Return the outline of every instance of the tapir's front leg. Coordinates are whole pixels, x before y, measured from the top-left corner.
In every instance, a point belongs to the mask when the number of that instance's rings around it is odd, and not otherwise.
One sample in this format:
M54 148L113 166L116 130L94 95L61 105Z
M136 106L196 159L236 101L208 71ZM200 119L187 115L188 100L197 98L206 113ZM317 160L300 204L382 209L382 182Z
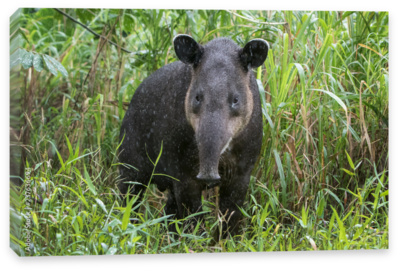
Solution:
M241 175L233 176L231 180L223 180L220 189L220 201L219 206L220 212L220 216L222 216L222 238L226 238L230 233L233 237L237 233L240 221L242 217L241 210L240 212L239 207L242 207L245 199L250 179L250 170L247 174Z
M165 210L167 214L174 214L175 219L182 219L190 215L201 211L202 209L201 194L203 189L201 184L193 179L188 178L186 179L182 179L179 181L174 181L174 186L170 193ZM202 216L195 216L190 220L189 224L194 224L198 221L202 219Z

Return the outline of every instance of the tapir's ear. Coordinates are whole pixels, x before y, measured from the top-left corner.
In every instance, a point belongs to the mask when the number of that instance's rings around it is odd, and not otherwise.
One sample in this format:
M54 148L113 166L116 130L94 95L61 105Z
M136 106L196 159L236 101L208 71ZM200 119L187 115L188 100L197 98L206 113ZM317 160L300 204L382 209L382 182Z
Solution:
M195 65L199 62L203 52L203 47L199 44L191 37L188 35L183 34L175 36L175 37L173 41L174 45L174 48L177 56L183 63Z
M267 56L269 48L269 46L268 42L262 39L254 39L249 42L241 49L239 54L241 63L246 69L250 66L251 68L255 68L261 66L264 62Z

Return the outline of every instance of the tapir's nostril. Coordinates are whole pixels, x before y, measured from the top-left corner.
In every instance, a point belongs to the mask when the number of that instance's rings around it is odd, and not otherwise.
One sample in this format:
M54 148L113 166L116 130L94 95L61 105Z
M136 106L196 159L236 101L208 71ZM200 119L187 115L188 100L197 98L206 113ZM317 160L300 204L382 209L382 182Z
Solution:
M212 187L218 184L221 178L219 175L220 174L211 174L207 173L205 174L199 173L196 178L200 181L206 184L207 186Z

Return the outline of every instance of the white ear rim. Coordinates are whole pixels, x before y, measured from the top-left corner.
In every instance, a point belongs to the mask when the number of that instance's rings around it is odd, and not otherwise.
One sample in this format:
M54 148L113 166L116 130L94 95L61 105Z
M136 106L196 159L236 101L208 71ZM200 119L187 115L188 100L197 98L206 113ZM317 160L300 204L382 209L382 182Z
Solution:
M188 37L194 40L193 37L189 36L191 35L183 34L180 34L176 35L173 39L173 43L174 43L176 38L184 36L184 37Z
M248 42L255 41L260 41L264 42L267 46L268 50L270 50L270 47L269 43L265 40L260 38L256 38L251 40Z

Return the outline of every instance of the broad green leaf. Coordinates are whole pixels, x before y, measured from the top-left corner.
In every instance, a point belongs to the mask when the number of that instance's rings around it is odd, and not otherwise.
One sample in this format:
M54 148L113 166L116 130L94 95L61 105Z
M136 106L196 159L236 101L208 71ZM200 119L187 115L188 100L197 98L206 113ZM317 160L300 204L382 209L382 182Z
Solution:
M328 51L328 49L332 43L332 40L333 38L331 34L327 34L325 38L322 46L319 52L317 61L314 72L313 73L317 71L317 69L320 65L325 56Z
M68 77L68 73L67 71L62 64L52 57L47 55L45 56L47 57L49 61L51 61L54 67L59 71L60 71L63 76Z
M85 179L83 179L88 186L90 191L95 195L97 195L97 193L94 185L93 184L93 183L86 169L86 166L84 166L84 173Z
M21 63L24 69L26 69L30 68L33 64L33 58L34 56L32 52L28 52L26 51L22 54L22 58Z
M127 227L130 220L130 216L132 207L133 205L139 197L139 195L136 196L131 198L131 200L129 200L125 208L125 209L122 220L122 227L121 225L122 230L126 230Z
M343 211L344 209L343 205L342 203L339 198L338 198L336 194L335 194L330 190L326 188L324 190L327 192L335 199L342 209Z
M355 174L348 170L344 168L341 168L341 170L342 170L351 176L354 176Z
M350 124L348 127L350 132L354 138L354 140L356 140L359 144L361 141L361 140L357 133L352 127ZM345 120L342 120L342 122L346 127L347 125L347 124ZM347 130L348 129L344 128L344 135L346 134Z
M33 61L33 66L36 71L41 72L43 70L44 66L43 60L41 55L39 54L34 54Z
M21 64L22 60L22 54L24 54L25 50L23 49L18 48L10 57L10 69L19 64Z
M277 236L277 238L273 245L266 251L273 251L280 241L281 237L282 236Z
M305 209L303 205L302 210L302 218L301 218L302 220L300 222L303 228L307 228L308 220L308 208L307 211Z
M83 195L80 194L73 189L67 186L63 185L59 185L60 187L70 190L72 192L83 202L87 209L89 208L89 206L86 200Z
M274 128L274 124L269 114L268 115L268 110L267 105L265 99L265 91L261 81L257 79L256 81L258 86L261 99L262 107L262 111L270 126L273 131Z
M353 162L350 156L346 150L345 150L349 164L354 171L355 167Z
M346 243L348 242L346 234L346 230L344 226L343 222L340 218L336 210L331 206L331 208L333 211L339 226L339 238L340 240L345 242Z
M67 136L68 135L64 135L66 139L67 145L69 152L69 158L68 158L66 163L72 158L73 154L73 149L69 140Z
M304 69L301 64L297 63L294 63L295 66L297 70L299 75L300 81L301 91L304 99L306 96L306 88L305 77L305 73ZM307 100L303 99L303 104L305 108L306 106L306 101Z
M387 190L382 193L379 195L382 197L389 195L389 190Z
M303 22L301 25L301 27L296 37L296 39L294 39L294 45L293 45L289 59L289 62L292 62L294 54L297 50L297 48L298 44L302 42L305 31L309 26L311 24L316 21L314 19L312 23L311 20L311 19L313 16L313 12L312 12L308 14L304 14L303 18Z
M103 200L101 200L98 198L95 199L95 200L106 214L108 214L108 212L105 205L102 201Z
M117 252L117 248L114 246L111 247L111 249L110 247L106 253L106 255L113 255Z
M319 202L318 208L317 209L317 213L318 217L322 217L324 214L325 206L326 202L325 204L325 198L322 197L320 201Z
M275 159L279 174L281 182L281 185L283 189L286 189L286 182L283 168L280 157L276 149L273 150Z
M83 229L83 220L81 216L79 215L76 216L76 220L78 223L79 232L80 234Z
M45 55L43 55L43 58L46 64L47 69L54 75L56 76L58 75L58 71L56 67L53 64L49 58L49 56Z
M260 219L260 225L261 227L264 223L266 219L269 214L268 210L269 206L269 202L268 201L263 209Z
M300 224L302 224L301 221L301 219L295 215L290 211L286 209L284 209L284 210L297 220Z
M337 96L333 93L329 91L320 89L310 89L313 91L319 91L327 94L333 98L345 111L347 115L347 108L343 101Z
M39 227L38 219L37 216L35 212L31 212L33 221L37 228Z
M46 197L43 201L41 209L41 213L43 213L46 209L47 206L49 202L49 199L47 198Z

